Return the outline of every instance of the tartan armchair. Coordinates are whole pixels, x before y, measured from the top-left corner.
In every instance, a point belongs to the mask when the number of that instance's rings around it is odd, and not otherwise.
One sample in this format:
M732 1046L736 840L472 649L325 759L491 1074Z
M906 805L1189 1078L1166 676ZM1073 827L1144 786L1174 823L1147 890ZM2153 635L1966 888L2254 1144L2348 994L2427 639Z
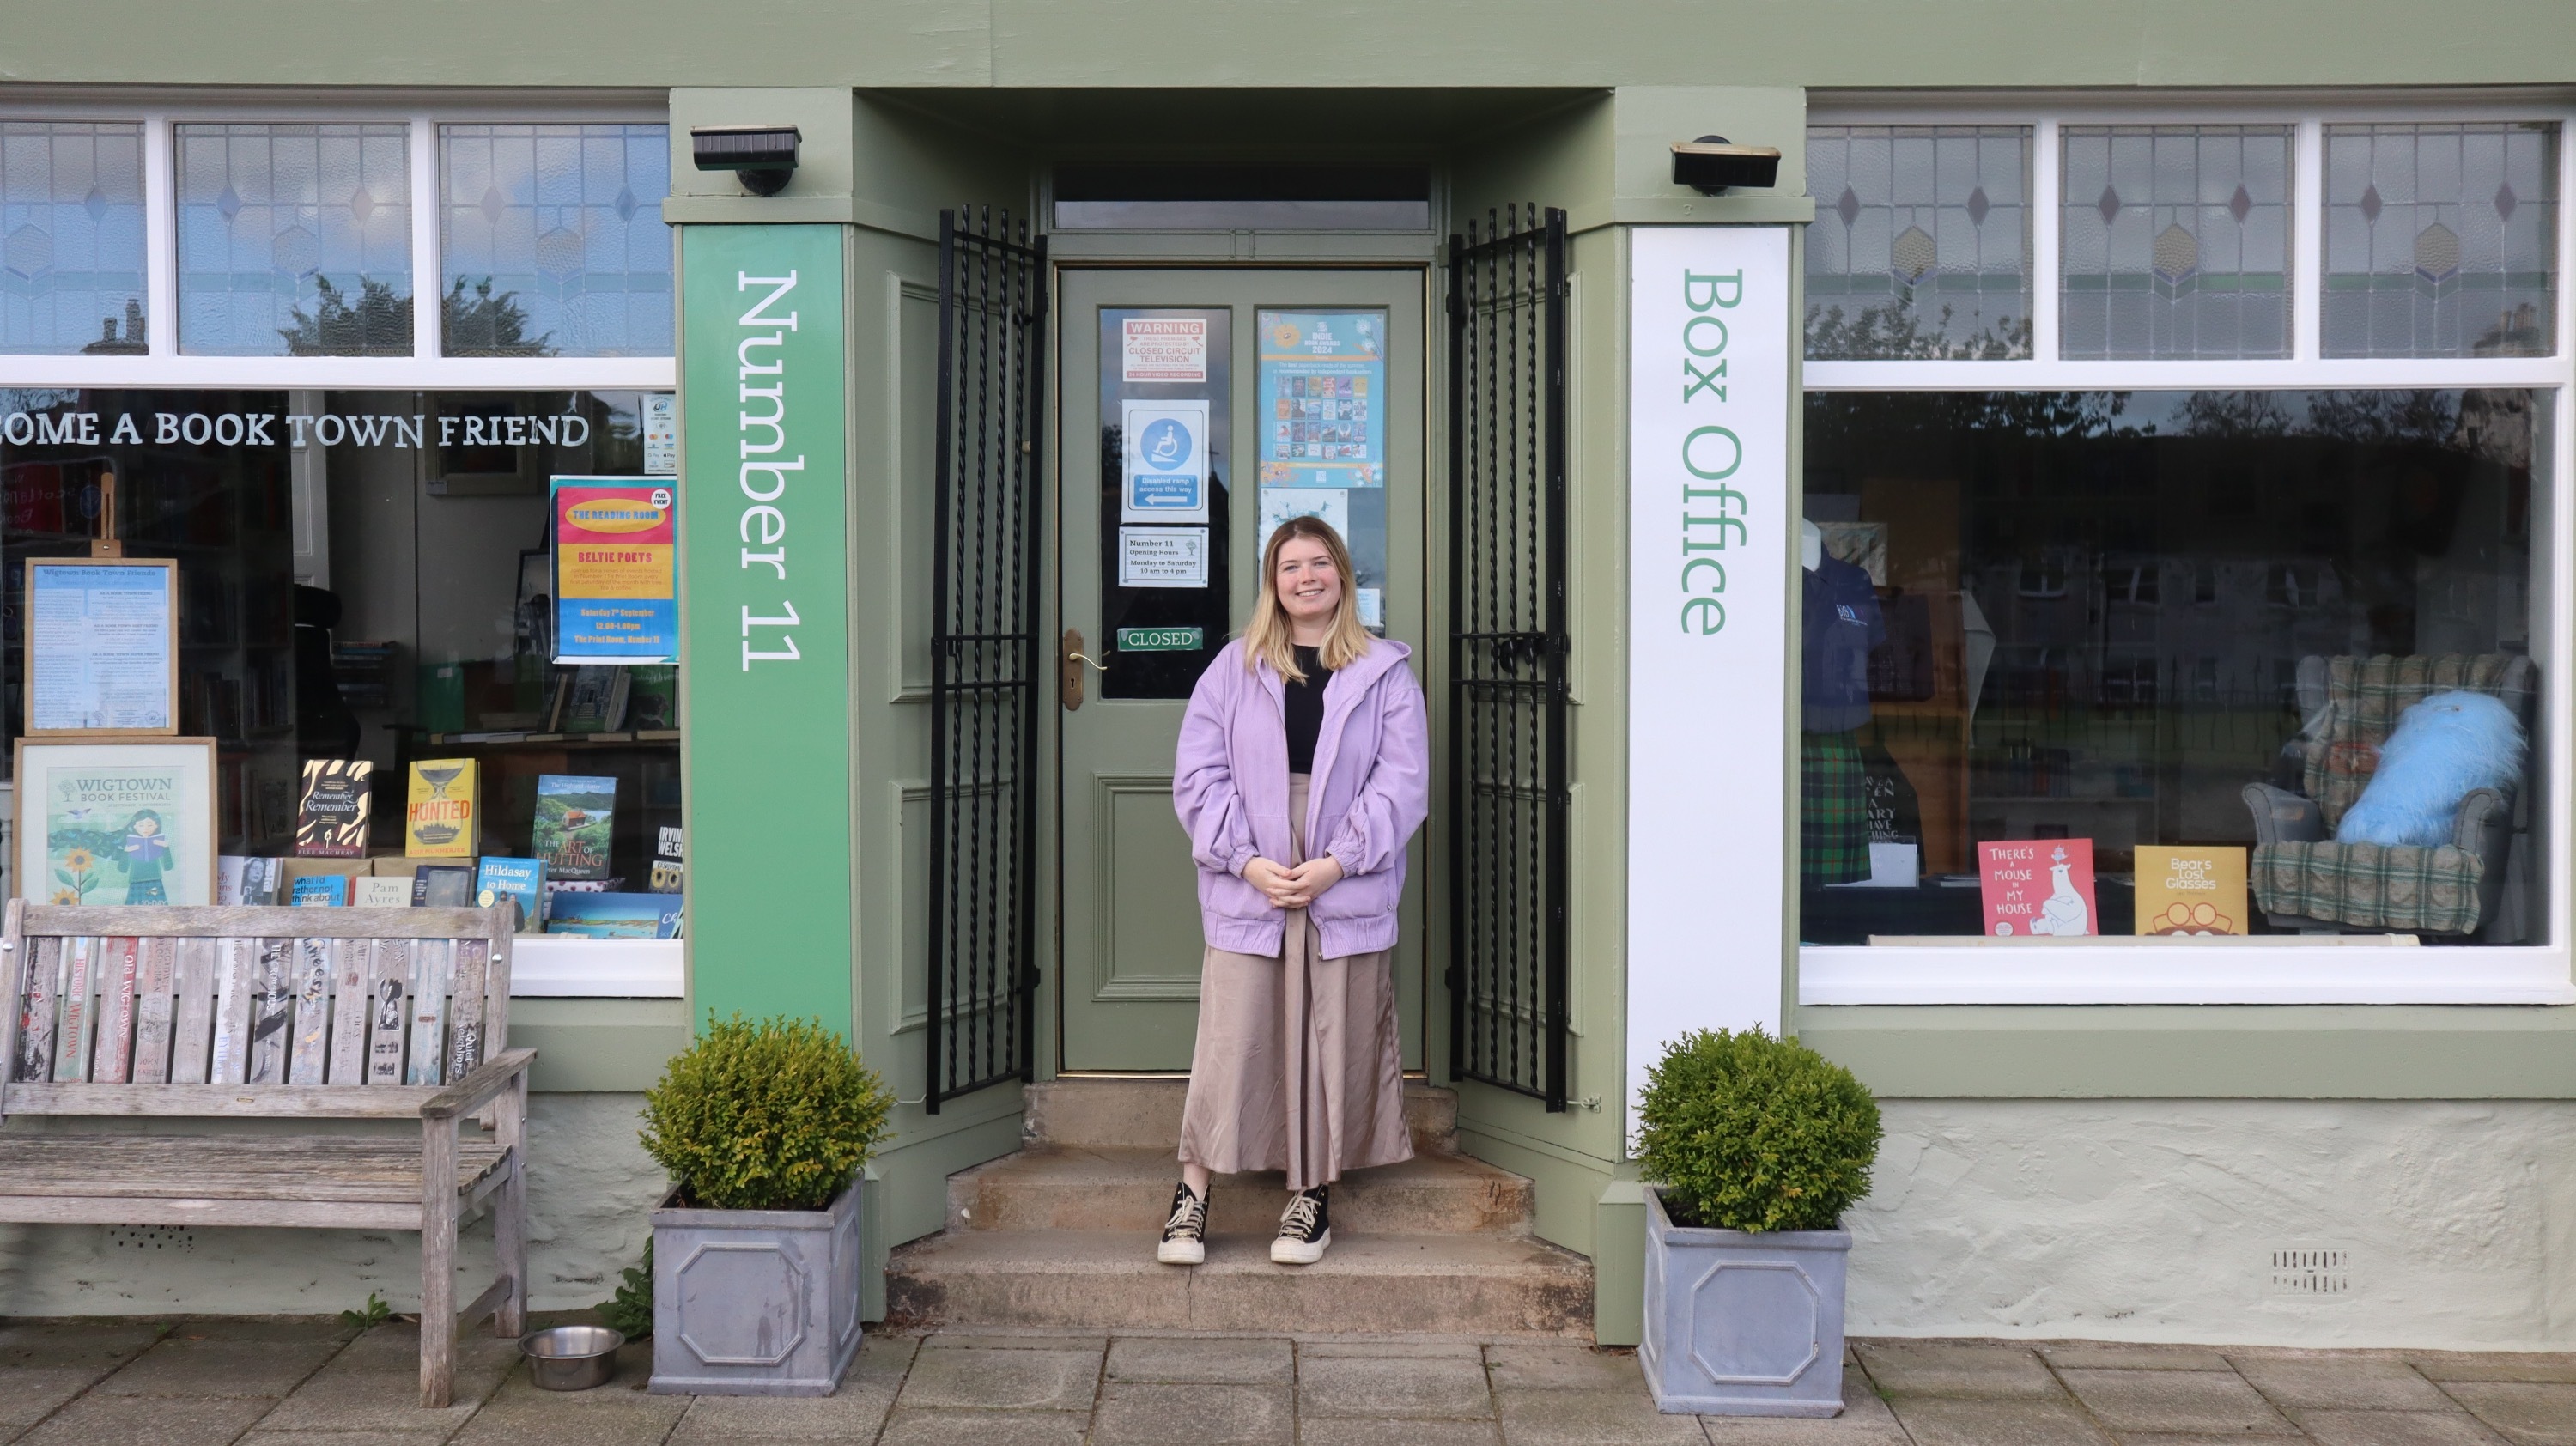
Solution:
M2304 657L2295 677L2304 724L2300 740L2302 793L2255 782L2242 790L2257 832L2249 879L2255 900L2275 926L2309 932L2392 931L2461 936L2493 931L2499 920L2518 800L2498 790L2476 789L2460 805L2449 842L2431 847L2336 842L2331 836L2376 769L2379 748L2405 708L2430 693L2458 689L2485 692L2505 702L2529 729L2538 685L2536 664L2526 655Z

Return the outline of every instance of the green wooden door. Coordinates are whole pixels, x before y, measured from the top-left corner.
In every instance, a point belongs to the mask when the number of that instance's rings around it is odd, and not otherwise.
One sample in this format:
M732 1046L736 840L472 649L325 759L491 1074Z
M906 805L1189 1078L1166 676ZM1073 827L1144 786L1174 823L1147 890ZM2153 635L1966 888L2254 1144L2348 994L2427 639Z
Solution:
M1193 866L1169 796L1178 726L1194 680L1249 614L1263 539L1281 515L1316 511L1341 526L1352 544L1365 605L1390 636L1424 647L1424 280L1420 270L1090 270L1066 270L1060 298L1061 393L1060 630L1082 680L1060 691L1062 1068L1074 1072L1184 1071L1191 1061L1202 949ZM1408 1067L1419 1068L1423 1045L1419 883L1409 889L1396 969Z

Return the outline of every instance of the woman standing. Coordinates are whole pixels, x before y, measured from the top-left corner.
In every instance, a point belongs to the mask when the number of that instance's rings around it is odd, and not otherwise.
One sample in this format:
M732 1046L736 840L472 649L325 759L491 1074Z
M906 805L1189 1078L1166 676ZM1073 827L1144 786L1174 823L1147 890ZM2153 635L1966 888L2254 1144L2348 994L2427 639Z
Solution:
M1167 1264L1203 1262L1211 1173L1283 1169L1291 1192L1270 1256L1283 1264L1314 1263L1330 1245L1329 1188L1345 1170L1405 1161L1413 1154L1403 1115L1400 1043L1391 963L1408 841L1427 815L1427 728L1424 701L1403 644L1371 636L1361 624L1349 552L1331 525L1309 516L1280 525L1267 544L1251 622L1199 679L1182 725L1175 768L1175 805L1197 862L1205 944L1197 1036L1179 1149L1182 1176L1157 1254Z

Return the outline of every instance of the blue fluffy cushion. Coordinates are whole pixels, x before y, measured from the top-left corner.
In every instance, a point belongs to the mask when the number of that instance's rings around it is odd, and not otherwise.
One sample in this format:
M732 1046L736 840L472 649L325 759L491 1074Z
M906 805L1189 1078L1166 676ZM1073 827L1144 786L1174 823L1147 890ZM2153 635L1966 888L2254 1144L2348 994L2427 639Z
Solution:
M2342 818L2336 840L2387 845L2437 846L2451 842L2458 808L2469 793L2482 787L2510 791L2521 779L2527 744L2521 723L2505 704L2487 693L2450 691L2426 696L2405 710L2381 748L2377 767L2362 795Z

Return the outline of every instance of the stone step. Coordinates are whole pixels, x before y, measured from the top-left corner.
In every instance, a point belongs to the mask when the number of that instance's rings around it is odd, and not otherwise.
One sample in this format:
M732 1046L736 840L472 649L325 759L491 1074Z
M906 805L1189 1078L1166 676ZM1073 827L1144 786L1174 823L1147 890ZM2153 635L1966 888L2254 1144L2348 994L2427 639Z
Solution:
M1159 1150L1168 1153L1177 1149L1186 1076L1128 1078L1074 1077L1026 1085L1024 1135L1030 1142L1097 1148ZM1409 1080L1405 1086L1405 1117L1417 1152L1452 1153L1456 1147L1456 1092Z
M1326 1257L1310 1267L1279 1266L1267 1259L1270 1232L1213 1236L1206 1263L1194 1268L1164 1266L1154 1260L1155 1232L949 1230L897 1249L887 1264L889 1324L909 1328L1157 1329L1323 1333L1421 1332L1477 1335L1586 1336L1592 1313L1592 1269L1584 1258L1528 1236L1345 1233L1337 1228Z
M950 1177L948 1227L951 1231L1127 1230L1159 1226L1169 1209L1178 1168L1170 1151L1071 1147L1041 1144ZM1459 1234L1525 1234L1534 1208L1533 1185L1524 1178L1462 1155L1426 1154L1409 1161L1352 1172L1335 1185L1330 1206L1334 1228L1366 1233ZM1211 1188L1212 1228L1221 1234L1272 1232L1286 1198L1284 1175L1269 1173L1219 1176Z

